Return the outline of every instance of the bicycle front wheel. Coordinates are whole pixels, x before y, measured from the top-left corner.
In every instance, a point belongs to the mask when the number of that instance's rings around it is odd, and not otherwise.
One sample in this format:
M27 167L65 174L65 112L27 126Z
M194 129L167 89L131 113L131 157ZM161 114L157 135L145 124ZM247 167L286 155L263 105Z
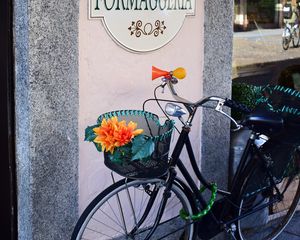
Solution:
M300 30L299 25L298 27L294 29L293 36L293 41L292 39L293 43L293 47L295 47L295 48L299 46L300 38Z
M239 217L246 216L238 221L238 232L240 239L245 240L262 240L260 239L269 240L276 239L288 224L295 212L299 209L298 205L300 196L300 188L299 173L294 173L285 177L275 186L266 188L250 193L245 193L245 190L257 181L253 175L246 180L243 187L243 193L240 198Z
M137 239L150 239L154 240L163 239L168 239L172 240L179 239L192 240L194 233L194 225L191 221L187 221L180 218L179 213L180 209L182 208L192 215L192 208L189 199L183 190L178 184L174 183L171 189L171 196L168 201L160 221L153 235L149 238L147 236L153 227L154 222L163 197L163 193L165 188L165 180L161 179L135 180L129 180L123 179L109 187L97 196L89 205L83 213L77 223L72 236L72 240L92 240L113 239L122 240Z
M291 32L289 28L285 28L284 31L282 39L282 46L284 50L287 50L289 47L291 39Z

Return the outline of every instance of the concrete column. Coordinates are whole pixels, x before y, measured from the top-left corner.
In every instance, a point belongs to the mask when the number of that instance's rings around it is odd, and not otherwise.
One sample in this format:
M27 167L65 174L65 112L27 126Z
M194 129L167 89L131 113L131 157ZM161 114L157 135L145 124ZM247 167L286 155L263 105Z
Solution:
M226 0L222 1L216 0L205 0L204 39L204 81L203 92L204 96L215 95L225 97L230 97L231 93L231 80L232 58L233 28L232 18L233 14L233 0ZM203 110L202 137L202 145L201 149L202 157L202 169L206 177L211 180L219 183L219 187L227 188L228 168L228 161L230 134L230 122L223 116L211 110Z
M24 240L64 240L69 239L77 217L78 191L78 178L77 174L78 162L78 133L77 129L78 107L78 17L79 13L78 0L53 1L39 0L34 1L24 0L14 0L15 70L16 80L15 85L16 93L15 97L16 111L16 152L18 196L18 238Z

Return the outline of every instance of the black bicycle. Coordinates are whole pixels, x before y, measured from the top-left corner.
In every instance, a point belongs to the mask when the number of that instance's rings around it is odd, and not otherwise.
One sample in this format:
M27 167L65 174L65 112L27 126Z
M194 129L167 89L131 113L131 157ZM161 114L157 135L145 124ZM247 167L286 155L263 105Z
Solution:
M115 128L126 126L124 122L131 121L130 128L135 123L144 131L142 135L136 136L126 145L104 152L106 166L113 170L111 174L114 183L98 195L88 206L79 219L73 232L72 240L125 239L184 239L188 240L199 239L209 239L224 231L232 239L275 239L287 225L296 211L300 196L300 157L299 116L300 92L278 86L268 86L261 89L261 96L255 109L250 110L244 105L234 101L213 96L192 102L178 96L174 88L178 78L182 78L186 75L182 67L171 72L154 69L154 78L162 76L162 83L154 91L154 98L146 101L143 108L150 101L156 101L166 115L179 118L182 125L174 150L169 154L170 142L175 122L168 117L164 125L160 124L157 115L143 110L125 110L115 111L101 115L96 126L87 128L87 141L93 141L99 147L94 135L98 130L109 129L110 123ZM245 128L251 129L251 133L232 181L228 190L218 189L216 184L206 180L199 169L189 136L196 111L200 107L210 108L232 120L234 130ZM223 110L224 106L237 109L245 114L243 121L237 122ZM156 90L167 86L176 101L157 98ZM181 160L182 150L186 148L189 163ZM125 178L115 182L114 171ZM167 102L165 109L161 107L161 102ZM212 194L203 194L206 189ZM177 171L183 177L178 177Z

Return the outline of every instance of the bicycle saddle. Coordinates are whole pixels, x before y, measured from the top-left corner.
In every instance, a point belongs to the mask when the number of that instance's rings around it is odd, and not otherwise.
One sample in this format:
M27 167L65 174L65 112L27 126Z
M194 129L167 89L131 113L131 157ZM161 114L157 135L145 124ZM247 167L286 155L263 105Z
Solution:
M255 111L246 116L242 123L242 125L243 125L249 128L255 132L268 135L273 134L271 135L276 134L282 131L284 127L284 121L282 117L278 114L270 111L262 110L255 110Z

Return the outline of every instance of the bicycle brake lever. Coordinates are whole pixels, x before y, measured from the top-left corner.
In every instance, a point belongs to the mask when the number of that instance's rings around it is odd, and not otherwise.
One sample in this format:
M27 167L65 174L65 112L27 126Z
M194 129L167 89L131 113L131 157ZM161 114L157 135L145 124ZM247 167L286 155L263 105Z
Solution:
M235 119L234 120L231 116L224 112L222 108L223 108L225 101L224 99L220 99L218 102L216 108L215 106L215 110L228 118L234 123L235 127L235 128L231 130L233 131L239 131L237 130L241 129L242 125L238 124Z

